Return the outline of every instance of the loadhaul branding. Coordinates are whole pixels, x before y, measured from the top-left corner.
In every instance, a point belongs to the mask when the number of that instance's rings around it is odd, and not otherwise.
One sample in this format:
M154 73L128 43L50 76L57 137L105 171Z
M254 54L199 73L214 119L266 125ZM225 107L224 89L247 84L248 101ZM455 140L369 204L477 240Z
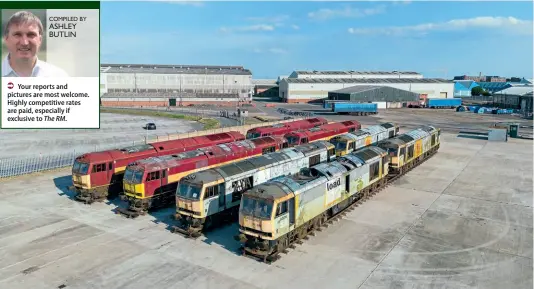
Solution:
M338 179L332 182L327 184L327 191L331 191L331 190L336 188L340 186L341 184L341 180L339 177Z

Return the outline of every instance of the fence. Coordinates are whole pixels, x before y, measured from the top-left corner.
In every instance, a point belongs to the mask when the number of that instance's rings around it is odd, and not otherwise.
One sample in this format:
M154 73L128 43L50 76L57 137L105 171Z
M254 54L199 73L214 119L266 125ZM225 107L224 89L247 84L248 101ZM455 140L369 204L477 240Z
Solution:
M254 124L238 126L228 127L177 134L172 134L158 135L155 137L142 137L143 141L130 141L119 144L95 146L95 149L78 151L74 150L70 152L60 154L40 155L32 156L21 158L14 158L0 159L0 178L4 178L17 176L31 173L67 167L72 165L76 157L86 153L115 149L122 147L144 143L151 143L185 138L225 132L232 131L238 131L245 135L249 129L261 126L269 126L275 124L298 120L304 118L294 118L296 119L276 121Z

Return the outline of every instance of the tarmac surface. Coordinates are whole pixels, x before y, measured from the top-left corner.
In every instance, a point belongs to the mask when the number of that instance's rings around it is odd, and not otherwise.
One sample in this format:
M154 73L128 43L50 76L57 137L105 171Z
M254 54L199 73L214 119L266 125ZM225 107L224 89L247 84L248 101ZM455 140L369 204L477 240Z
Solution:
M524 134L529 137L532 137L533 125L533 121L520 118L512 115L476 114L472 112L457 112L453 109L402 108L400 109L380 109L378 114L366 116L355 116L339 115L321 107L321 105L313 104L297 104L275 103L275 107L265 107L265 102L255 101L256 107L250 110L252 113L263 114L283 118L289 116L278 112L277 109L282 108L303 112L313 112L316 117L323 117L331 121L340 121L348 119L355 119L362 123L362 125L375 125L382 122L395 121L403 128L410 129L418 126L424 123L439 126L442 130L454 133L463 130L486 130L495 123L500 122L515 122L527 127L519 130L519 134Z
M84 205L73 200L73 194L66 189L70 184L69 168L0 181L0 288L162 288L287 288L418 288L461 289L468 288L501 289L505 288L522 289L532 288L533 277L532 262L533 230L532 190L533 186L532 141L512 139L505 143L466 138L445 132L441 136L441 148L436 155L348 214L342 219L295 248L270 266L236 254L239 244L232 238L237 232L237 224L218 229L195 241L167 231L173 209L169 208L135 219L128 219L113 213L119 201Z
M52 154L69 153L73 151L85 152L113 147L144 143L145 137L152 137L158 135L174 134L197 130L201 130L203 125L196 122L176 119L160 118L142 116L101 113L101 126L99 130L83 129L76 129L68 130L60 129L54 130L50 129L46 130L3 130L0 134L0 146L2 149L0 152L0 159L7 158ZM143 127L149 122L153 122L157 125L157 130L145 130Z

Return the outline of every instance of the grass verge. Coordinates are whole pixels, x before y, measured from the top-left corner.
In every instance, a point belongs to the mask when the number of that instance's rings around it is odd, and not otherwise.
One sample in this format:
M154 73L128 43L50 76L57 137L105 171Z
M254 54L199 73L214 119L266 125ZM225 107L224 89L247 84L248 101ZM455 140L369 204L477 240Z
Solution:
M206 130L218 128L220 127L220 123L216 119L210 118L203 118L199 116L171 113L158 111L146 110L123 109L119 109L107 108L101 107L100 112L105 113L112 113L132 115L160 117L176 119L180 119L192 121L196 121L204 125L203 129Z

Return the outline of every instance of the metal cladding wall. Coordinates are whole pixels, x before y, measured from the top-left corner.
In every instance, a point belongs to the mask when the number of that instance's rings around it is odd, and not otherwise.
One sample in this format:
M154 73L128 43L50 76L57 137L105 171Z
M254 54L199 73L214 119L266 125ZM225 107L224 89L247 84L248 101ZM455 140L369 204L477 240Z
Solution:
M318 101L323 100L328 98L328 92L359 85L368 85L385 86L413 92L419 94L424 95L428 98L452 98L454 94L454 83L450 82L443 82L423 83L419 82L405 83L371 83L359 82L331 83L326 82L316 83L299 83L289 82L287 78L281 81L279 88L279 96L282 100L290 103Z
M419 101L420 95L417 93L412 92L398 89L391 87L382 87L373 89L357 92L348 93L344 93L328 92L328 100L342 100L356 102L400 102Z
M254 86L252 82L252 74L249 70L242 67L230 66L205 66L183 65L157 65L135 64L101 64L101 95L113 93L134 93L138 94L147 93L158 93L162 95L172 94L174 96L188 94L210 94L214 95L221 94L232 94L242 98L251 98L253 92Z

